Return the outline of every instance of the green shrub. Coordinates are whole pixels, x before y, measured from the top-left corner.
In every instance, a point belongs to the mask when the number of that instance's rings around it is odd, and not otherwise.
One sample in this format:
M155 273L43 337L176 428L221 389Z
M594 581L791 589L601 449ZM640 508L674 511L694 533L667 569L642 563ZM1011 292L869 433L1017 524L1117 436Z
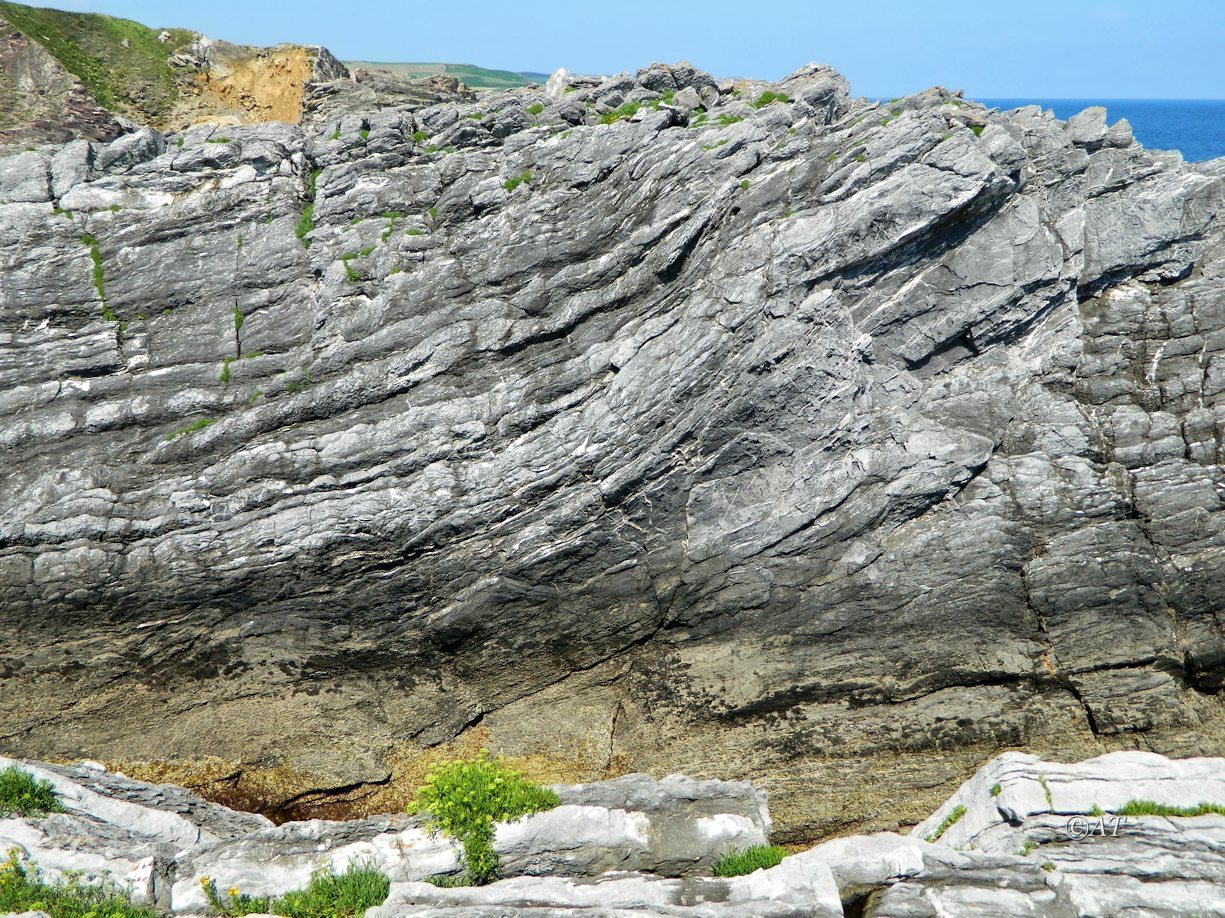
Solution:
M635 101L624 103L613 110L605 113L600 116L600 122L606 125L610 125L618 121L628 119L634 116L641 109L641 103Z
M37 779L28 771L17 765L11 765L0 771L0 818L6 818L10 816L27 817L40 817L51 813L63 811L50 781Z
M747 191L750 186L749 180L745 179L739 183L739 188L743 191Z
M223 366L219 377L219 381L224 384L228 384L231 379L231 375L230 364L240 358L230 357L225 357L223 360Z
M754 102L750 103L754 108L759 109L776 102L780 102L785 103L790 101L788 96L784 94L770 91L765 91Z
M545 107L542 103L533 103L526 108L527 112L533 116L537 116L543 112Z
M211 878L202 878L201 884L213 913L234 918L248 914L267 913L294 918L356 918L369 908L382 904L389 894L390 880L369 863L351 863L344 873L325 871L314 874L305 889L292 891L278 897L262 897L245 895L235 888L228 890L223 897L217 892Z
M1115 811L1116 815L1125 816L1156 816L1179 817L1197 817L1209 815L1225 815L1225 804L1202 802L1192 807L1183 807L1166 805L1146 800L1129 800L1122 807Z
M512 192L521 184L530 184L533 176L530 170L526 170L518 176L510 178L504 182L504 189L508 192Z
M761 845L738 851L730 852L720 857L713 866L714 874L719 877L733 877L746 875L761 869L767 869L778 865L786 855L786 850L779 846Z
M495 822L512 821L526 815L556 807L561 801L553 791L532 784L487 751L483 750L474 760L445 762L432 769L409 809L409 813L425 813L427 827L452 837L462 845L466 875L474 884L488 883L499 875L500 864L493 846Z
M0 914L42 910L56 918L156 918L157 913L152 908L133 905L127 892L111 880L96 885L84 884L78 878L69 877L59 884L42 883L37 867L28 864L14 847L0 866Z
M960 804L953 808L933 833L926 836L926 840L930 843L933 843L943 836L948 829L959 821L965 814L967 810L964 805Z

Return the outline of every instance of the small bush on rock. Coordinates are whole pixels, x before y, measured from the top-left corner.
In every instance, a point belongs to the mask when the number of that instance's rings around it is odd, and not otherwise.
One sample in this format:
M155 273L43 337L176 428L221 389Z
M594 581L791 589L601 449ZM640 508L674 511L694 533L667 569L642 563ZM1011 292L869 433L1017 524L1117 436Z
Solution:
M719 877L735 877L749 874L761 869L767 869L778 865L786 855L786 850L780 846L768 845L761 845L738 851L730 852L720 857L714 864L714 874Z
M38 817L63 810L50 781L36 779L30 772L16 765L11 765L0 771L0 818L6 818L10 816L27 817Z
M529 814L554 808L560 804L560 798L551 790L533 784L483 749L474 760L444 762L432 770L409 808L409 813L425 813L427 827L456 839L462 845L466 877L474 884L484 884L497 878L500 866L493 844L495 823L515 820Z

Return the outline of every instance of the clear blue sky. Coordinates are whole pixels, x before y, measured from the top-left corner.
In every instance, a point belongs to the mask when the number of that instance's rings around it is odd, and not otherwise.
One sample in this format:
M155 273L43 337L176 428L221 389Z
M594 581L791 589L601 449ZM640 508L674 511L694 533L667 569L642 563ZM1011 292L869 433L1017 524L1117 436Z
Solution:
M609 73L657 61L686 59L718 75L778 78L812 59L831 64L849 77L856 95L897 96L940 84L977 97L1092 98L1225 98L1225 0L1035 0L1001 3L990 0L777 0L762 3L722 2L543 0L524 2L415 2L411 0L290 0L217 0L168 3L163 0L60 0L38 4L121 15L157 26L184 26L233 41L258 44L285 42L324 44L343 59L462 62L515 70L550 71L563 65L574 72Z

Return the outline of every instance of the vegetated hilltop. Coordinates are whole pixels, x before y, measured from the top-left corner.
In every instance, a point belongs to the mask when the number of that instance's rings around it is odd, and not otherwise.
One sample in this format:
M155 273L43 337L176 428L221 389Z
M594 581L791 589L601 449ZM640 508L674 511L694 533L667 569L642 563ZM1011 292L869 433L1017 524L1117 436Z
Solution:
M0 743L14 755L165 760L290 808L338 800L385 808L400 776L449 744L482 743L574 779L632 770L755 778L769 790L781 842L920 820L978 765L1006 747L1071 757L1140 744L1173 755L1222 750L1225 380L1225 166L1142 149L1099 109L1064 123L1035 108L995 112L938 88L884 104L852 98L838 73L812 65L777 84L732 83L679 64L510 92L411 99L342 79L316 86L305 122L141 133L0 159L0 634Z
M344 61L345 65L352 70L362 69L382 71L410 79L419 80L438 75L453 77L473 89L510 89L519 88L531 83L542 83L548 75L516 72L486 68L467 64L370 62L362 61Z
M130 123L174 130L200 122L245 123L268 120L298 122L304 86L309 80L330 79L346 72L324 49L287 45L267 50L214 41L184 29L156 30L132 21L102 15L38 8L0 0L0 145L10 146L64 141L78 137L93 140L113 139Z

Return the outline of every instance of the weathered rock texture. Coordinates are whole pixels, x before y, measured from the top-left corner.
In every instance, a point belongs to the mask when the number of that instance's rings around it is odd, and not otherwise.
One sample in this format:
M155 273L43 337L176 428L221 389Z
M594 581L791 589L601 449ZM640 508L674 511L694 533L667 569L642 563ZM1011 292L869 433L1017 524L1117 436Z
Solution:
M1225 167L1143 150L1095 109L1065 124L1034 108L995 113L938 89L885 105L853 100L836 72L811 66L779 85L721 83L687 65L658 66L551 96L535 91L325 116L308 128L270 125L163 137L152 132L0 161L0 634L0 745L20 755L287 762L320 786L348 789L388 779L387 759L482 728L503 752L551 757L584 775L641 770L754 777L770 790L782 840L917 822L983 760L1009 746L1073 756L1137 744L1180 755L1222 750L1223 456ZM768 88L791 100L752 106Z
M423 832L418 820L396 815L347 822L307 821L272 827L260 818L215 807L175 787L143 784L90 768L27 764L37 775L54 780L68 812L46 818L0 820L0 842L51 880L73 868L90 881L107 871L131 884L135 897L176 914L204 914L209 908L202 881L217 890L274 896L305 886L313 873L364 862L387 875L391 894L368 918L435 916L546 918L645 915L684 918L839 918L845 914L872 918L1149 916L1225 916L1225 817L1116 817L1109 814L1139 796L1170 808L1225 801L1225 759L1173 761L1151 753L1119 752L1067 766L1016 753L1002 755L984 767L908 837L891 833L837 838L748 875L727 879L710 876L717 855L763 842L770 828L764 797L747 785L672 776L660 782L641 776L559 789L563 806L497 827L496 842L506 879L481 888L440 888L422 879L458 872L457 848L448 839Z

